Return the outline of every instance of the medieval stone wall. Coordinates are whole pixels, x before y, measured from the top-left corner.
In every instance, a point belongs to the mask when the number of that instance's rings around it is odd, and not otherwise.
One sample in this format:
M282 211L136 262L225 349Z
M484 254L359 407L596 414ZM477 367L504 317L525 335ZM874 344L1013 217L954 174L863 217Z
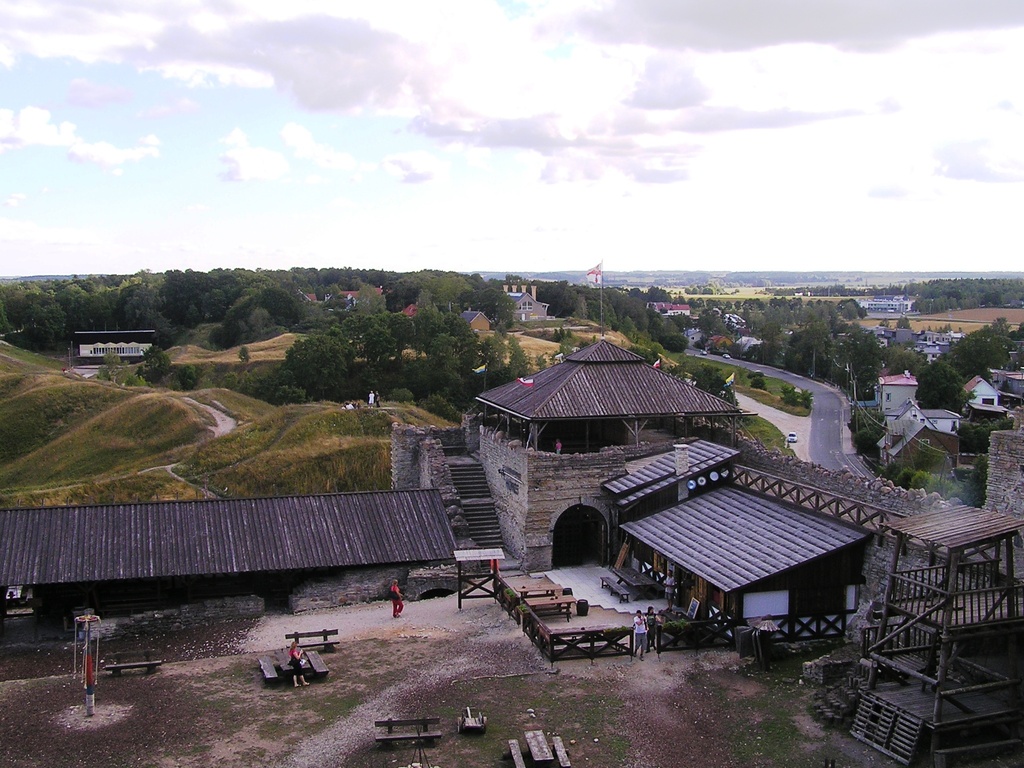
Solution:
M505 541L511 555L521 561L522 568L528 571L548 570L551 566L553 530L558 517L568 508L581 504L596 508L605 519L606 527L610 518L610 501L603 496L600 486L603 481L624 472L626 450L620 447L607 448L598 453L562 454L524 449L518 440L507 440L503 432L482 428L480 432L480 457L486 471ZM627 452L633 455L637 448Z
M1024 408L1016 410L1014 414L1014 429L1010 430L993 432L990 437L989 463L986 497L986 508L1024 519Z
M265 603L262 598L252 595L236 597L215 598L171 608L142 612L129 616L104 619L93 631L100 637L106 639L140 637L166 632L206 626L212 623L229 619L260 617L265 613Z
M388 599L389 589L392 579L398 579L401 585L405 584L409 570L408 566L392 565L349 570L334 576L308 580L295 588L288 599L288 608L293 614L324 608L331 608L349 604Z
M521 560L526 568L527 538L527 511L529 499L528 489L529 475L526 452L518 440L508 441L503 433L480 427L479 454L492 495L507 553L511 558Z

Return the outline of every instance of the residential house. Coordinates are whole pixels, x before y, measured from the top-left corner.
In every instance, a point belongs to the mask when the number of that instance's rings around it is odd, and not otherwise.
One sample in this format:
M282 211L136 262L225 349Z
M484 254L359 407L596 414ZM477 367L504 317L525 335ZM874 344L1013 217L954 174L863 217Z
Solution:
M665 316L690 316L692 311L689 304L678 304L667 302L647 302L647 309L652 309Z
M483 332L490 331L491 327L490 322L486 316L482 312L473 310L468 310L461 313L461 317L466 321L475 332Z
M1024 404L1024 371L1014 371L992 370L992 383L1000 393L1000 404L1010 408Z
M534 321L548 319L548 305L536 299L536 286L504 285L503 290L515 304L513 315L516 320L522 322Z
M960 415L944 409L922 409L914 400L905 402L899 410L886 414L886 433L878 442L882 463L887 464L895 462L908 462L923 451L935 462L949 459L955 466L959 451L959 438L957 434L961 419Z
M980 420L1007 417L1008 409L1000 405L1000 392L991 384L980 376L976 376L964 385L964 390L968 393L969 399L966 406L970 420Z
M917 379L906 370L902 374L881 376L878 382L878 398L883 414L895 413L901 409L906 401L916 399Z

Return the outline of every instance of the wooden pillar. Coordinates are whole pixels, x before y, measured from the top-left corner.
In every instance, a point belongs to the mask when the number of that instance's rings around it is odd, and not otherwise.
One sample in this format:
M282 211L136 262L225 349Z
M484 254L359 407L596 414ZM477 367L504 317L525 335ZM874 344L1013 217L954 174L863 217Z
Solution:
M947 570L945 587L946 593L942 614L939 661L936 675L935 696L933 706L931 749L932 756L941 746L941 735L938 729L942 721L943 703L942 693L947 680L952 648L952 638L950 631L955 600L954 595L957 583L957 572L962 551L954 550L947 556Z

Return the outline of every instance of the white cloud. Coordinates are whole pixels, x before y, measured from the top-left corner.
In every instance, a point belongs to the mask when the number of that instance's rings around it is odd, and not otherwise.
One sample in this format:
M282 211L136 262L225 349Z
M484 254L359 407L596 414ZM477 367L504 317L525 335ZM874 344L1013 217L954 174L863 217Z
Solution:
M281 131L281 136L287 146L291 148L296 158L310 160L320 167L335 170L352 170L356 168L357 164L354 158L348 154L334 149L327 145L317 143L308 129L296 123L287 123Z
M75 162L94 164L117 175L121 173L120 166L132 162L138 162L146 158L155 158L160 156L159 141L155 136L150 135L139 140L138 146L131 148L119 148L107 142L88 143L81 141L71 146L68 151L68 157Z
M5 199L3 203L3 207L12 207L10 208L19 207L28 197L23 193L11 193Z
M383 160L382 165L386 172L398 179L403 183L416 184L435 180L446 175L448 170L448 165L431 154L423 151L416 151L391 155Z
M35 107L26 107L15 113L11 110L0 109L0 154L11 149L18 149L30 146L69 146L80 140L75 134L76 126L68 121L56 125L50 122L51 114L48 110Z
M133 95L129 89L119 86L112 86L97 84L82 78L76 78L71 81L68 92L68 103L74 106L94 108L119 103L126 103L132 101Z
M139 113L139 117L156 119L168 117L181 114L193 114L200 111L200 105L195 101L186 97L180 97L171 101L148 108Z
M226 167L219 176L225 181L270 181L280 179L288 173L289 165L284 156L277 152L269 149L251 146L245 133L237 128L221 140L231 148L220 156L221 161Z
M90 244L98 242L95 233L87 230L64 227L45 227L30 221L17 220L0 217L0 242L21 243L32 243L48 245L67 245Z

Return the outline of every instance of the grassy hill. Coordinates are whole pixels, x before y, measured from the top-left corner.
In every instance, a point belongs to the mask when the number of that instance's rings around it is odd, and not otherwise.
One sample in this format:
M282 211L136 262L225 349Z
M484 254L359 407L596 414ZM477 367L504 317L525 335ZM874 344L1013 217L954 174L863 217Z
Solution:
M207 495L249 496L390 488L390 423L439 424L438 418L411 405L349 411L334 403L276 407L223 388L184 393L143 387L121 387L105 382L66 376L39 361L20 355L0 355L0 507L26 506L201 497ZM214 438L213 408L235 429Z

